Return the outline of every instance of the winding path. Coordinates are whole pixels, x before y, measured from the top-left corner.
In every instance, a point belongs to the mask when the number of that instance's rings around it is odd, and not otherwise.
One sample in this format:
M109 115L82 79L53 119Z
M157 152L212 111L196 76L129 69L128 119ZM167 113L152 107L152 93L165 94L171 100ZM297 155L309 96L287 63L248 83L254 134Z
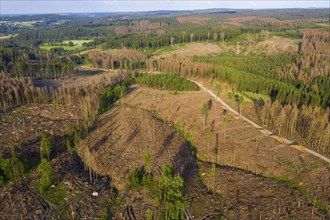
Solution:
M198 85L199 87L210 95L214 98L224 106L230 111L235 114L239 116L240 116L241 119L249 123L253 126L258 129L262 129L263 131L263 133L267 134L270 136L274 133L264 128L247 118L243 116L233 109L221 99L212 91L208 89L202 84L196 81L189 79L191 81ZM314 151L302 146L297 144L297 143L282 137L277 136L278 139L277 140L282 142L283 143L294 146L299 146L299 148L303 151L313 155L326 162L330 164L330 159Z

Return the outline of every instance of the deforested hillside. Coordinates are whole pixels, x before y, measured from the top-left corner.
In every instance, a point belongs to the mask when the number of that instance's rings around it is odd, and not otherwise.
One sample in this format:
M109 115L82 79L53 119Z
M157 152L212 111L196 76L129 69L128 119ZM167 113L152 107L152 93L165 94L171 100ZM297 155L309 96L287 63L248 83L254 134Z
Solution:
M96 128L81 144L78 152L87 166L99 174L117 177L112 180L116 186L121 190L127 183L127 178L135 169L139 169L143 164L143 158L145 154L150 153L153 157L153 164L152 169L155 176L158 172L157 169L159 169L165 164L172 165L177 173L183 176L188 177L194 168L194 159L192 154L192 150L178 132L149 113L141 109L125 107L117 107L98 118L95 124Z

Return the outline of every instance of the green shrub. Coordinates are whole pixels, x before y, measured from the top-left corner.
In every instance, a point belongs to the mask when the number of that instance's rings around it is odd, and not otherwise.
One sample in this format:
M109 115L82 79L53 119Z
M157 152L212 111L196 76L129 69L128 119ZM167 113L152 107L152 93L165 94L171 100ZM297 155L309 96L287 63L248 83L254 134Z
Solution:
M176 74L146 74L137 78L136 77L136 82L140 84L141 85L155 88L159 89L175 91L197 91L200 89L199 88L196 84L185 79Z

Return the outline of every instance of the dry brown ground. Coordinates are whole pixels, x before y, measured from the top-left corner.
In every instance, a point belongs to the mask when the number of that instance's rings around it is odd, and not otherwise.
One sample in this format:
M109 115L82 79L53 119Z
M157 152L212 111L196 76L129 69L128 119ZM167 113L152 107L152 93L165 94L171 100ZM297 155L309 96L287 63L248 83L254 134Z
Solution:
M288 24L290 23L286 21L282 21L278 19L273 17L255 16L245 16L243 17L237 17L225 19L224 21L220 21L219 23L231 26L245 26L243 25L247 22L260 22L274 24Z
M220 47L216 44L210 43L190 43L182 47L178 47L178 48L171 51L166 52L162 53L153 57L156 59L163 57L163 58L172 57L175 55L179 58L189 57L196 56L206 56L212 54L216 54L222 51ZM172 48L176 48L175 44ZM157 50L155 53L158 54Z
M48 199L41 196L38 191L37 182L41 175L36 172L34 172L24 178L0 188L0 219L92 219L100 219L106 212L104 203L110 201L114 198L111 194L112 189L108 177L103 177L99 176L97 182L90 182L88 171L84 171L83 166L78 157L67 152L54 159L52 162L57 174L57 181L56 185L60 183L65 186L67 191L66 196L59 206L52 204ZM96 197L91 194L98 191L98 196Z
M55 148L60 147L58 142L56 142L57 138L71 131L74 125L78 124L81 119L81 111L79 107L74 105L68 105L60 104L56 105L52 104L30 104L18 107L12 109L5 114L1 113L0 116L1 123L0 124L0 153L4 153L4 156L7 157L10 151L10 144L14 144L17 148L16 149L23 160L29 164L35 164L39 159L39 146L41 138L41 133L45 132L54 139ZM62 151L59 149L55 149L57 150Z
M153 165L150 170L153 176L158 176L161 168L164 164L172 165L177 172L183 176L186 182L187 189L186 196L189 206L188 208L195 217L199 219L210 214L215 215L220 213L220 201L215 199L212 195L208 193L206 188L200 187L197 182L196 169L196 162L188 145L182 137L180 133L175 130L169 125L160 120L147 111L141 109L128 107L115 107L115 108L103 114L97 119L94 131L87 137L83 141L79 149L79 153L86 165L98 173L112 177L112 182L120 191L120 198L119 200L123 202L117 210L124 210L124 218L129 218L129 212L133 212L136 219L143 219L147 210L151 210L156 217L159 213L159 209L150 198L145 190L136 191L127 189L127 179L134 171L143 168L143 156L148 152L152 154L153 160Z
M253 54L265 54L269 55L286 54L292 54L297 52L298 50L298 42L289 38L282 37L276 36L274 36L270 38L271 39L261 41L248 46L245 41L241 41L239 42L235 45L221 44L220 48L221 52L223 51L229 53L237 54L238 55L242 54L247 55L252 53Z
M313 197L317 197L329 210L330 204L330 200L328 192L330 191L330 171L326 164L310 155L293 149L286 145L280 143L264 135L250 125L242 121L236 116L229 113L229 120L225 125L223 121L223 110L221 105L213 100L213 106L209 113L207 127L204 129L204 118L200 112L202 104L210 100L210 96L204 92L191 92L177 93L165 91L161 91L148 88L138 88L125 98L125 102L131 105L154 111L163 119L183 125L185 130L189 133L198 151L198 156L203 160L207 160L208 145L211 153L208 160L213 161L213 154L215 147L215 135L219 134L219 150L218 163L221 164L241 168L262 175L272 177L279 176L283 176L296 181L303 186L307 188L309 192ZM215 124L215 128L210 142L207 135L209 126L214 119Z
M106 81L110 81L114 78L118 77L119 75L118 71L116 70L99 69L91 68L87 66L80 66L79 68L75 70L75 74L65 76L63 79L33 79L32 81L34 85L39 87L44 86L59 86L72 87L83 86L94 85L99 84Z
M127 182L127 177L135 170L143 167L143 157L147 152L152 154L154 162L154 172L158 173L157 169L161 168L164 164L169 164L173 166L177 172L186 177L189 177L189 168L193 163L191 153L189 147L179 133L153 116L147 111L135 108L117 107L101 115L98 119L95 124L96 129L84 139L79 149L79 154L87 166L91 167L95 171L100 174L114 177L113 182L116 187L120 190L124 188Z
M207 24L207 20L208 22L209 18L196 17L188 16L186 17L178 17L177 20L179 23L190 23L199 25L203 25Z
M207 188L211 188L209 177L210 166L204 163L199 163L199 168L204 180L201 182L197 176L193 157L180 134L168 125L144 110L132 107L116 107L98 118L95 129L82 143L79 152L86 164L98 173L112 177L113 184L121 190L120 198L123 202L117 210L124 210L124 218L129 218L131 212L137 219L141 219L145 216L146 210L151 210L155 215L159 212L157 207L144 190L138 191L131 191L127 189L127 177L135 170L143 166L143 155L147 152L151 152L154 156L154 166L151 171L157 176L158 172L157 168L164 164L172 164L185 177L187 189L186 194L187 207L195 219L212 219L220 212L219 208L223 207L223 215L225 219L236 219L240 217L243 219L265 217L269 219L276 219L294 216L299 218L309 216L314 206L298 190L282 184L275 180L259 176L236 169L226 167L217 169L216 188L221 195L220 200L213 196ZM185 106L183 100L190 104L187 108L194 109L194 100L200 101L205 98L201 92L190 92L179 94L142 88L134 91L124 100L129 105L134 105L136 101L149 100L136 105L156 112L161 118L163 113L159 108L164 108L163 104L167 105L166 110L173 110L171 106L175 106L176 114L181 114ZM199 127L199 121L203 122L203 118L196 119L192 114L187 114L188 120ZM325 218L325 214L315 207L314 214L315 219ZM163 103L154 103L154 107L148 108L148 104L161 99ZM228 124L228 142L232 133ZM169 98L178 104L169 103ZM176 121L172 113L168 115L173 116L172 121ZM206 183L207 189L202 183ZM202 149L199 144L198 150ZM223 151L219 150L221 156ZM216 109L216 104L212 107ZM234 161L234 166L238 165Z
M327 219L326 215L316 210L312 203L305 198L298 190L282 184L277 181L259 176L229 167L218 166L216 170L215 179L215 189L222 197L223 216L227 219L303 219ZM213 184L213 176L211 173L211 164L201 163L200 166L200 170L203 174L204 181L209 188L212 188Z
M291 39L287 38L274 36L275 37L271 37L270 39L259 42L255 45L253 46L255 47L254 50L258 51L262 50L266 52L266 53L270 55L274 54L283 53L288 53L297 52L298 48L297 46L297 42Z

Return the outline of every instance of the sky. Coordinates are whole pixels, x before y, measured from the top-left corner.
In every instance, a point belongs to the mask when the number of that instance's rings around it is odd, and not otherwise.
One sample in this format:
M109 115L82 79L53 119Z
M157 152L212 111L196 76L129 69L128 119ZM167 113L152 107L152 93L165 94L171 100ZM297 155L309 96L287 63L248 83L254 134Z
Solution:
M56 0L40 0L34 1L22 0L18 1L12 0L0 0L0 11L1 15L8 14L13 14L58 13L98 12L124 12L141 11L164 10L190 10L197 9L220 8L230 8L241 9L246 8L253 9L276 8L311 8L309 7L318 8L329 8L330 0L306 0L302 1L298 0L293 0L289 1L285 0L278 0L270 1L256 0L252 1L248 0L242 0L238 1L232 0L215 0L211 1L207 0L179 0L181 1L173 0L160 1L148 0L144 1L132 0L109 0L105 1L75 0L64 0L60 1Z

